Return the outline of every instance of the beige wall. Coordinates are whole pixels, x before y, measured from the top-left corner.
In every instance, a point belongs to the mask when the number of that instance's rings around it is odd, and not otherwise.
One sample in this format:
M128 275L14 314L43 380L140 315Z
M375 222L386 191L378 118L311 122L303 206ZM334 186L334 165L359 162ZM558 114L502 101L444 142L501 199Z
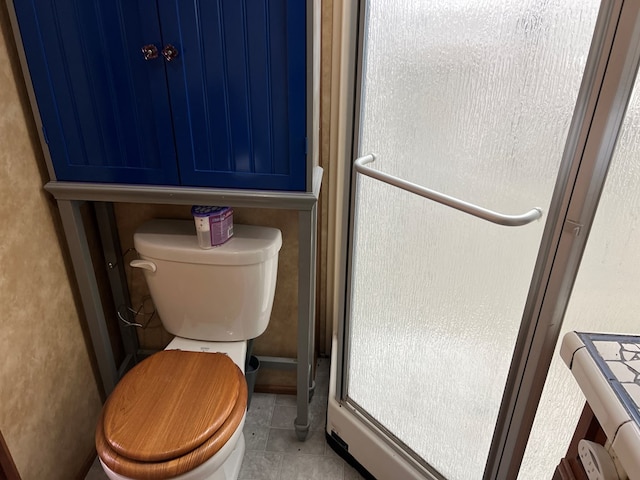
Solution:
M69 277L67 254L60 247L57 211L50 197L41 190L46 174L17 58L5 3L0 3L0 181L0 427L23 480L58 479L74 479L92 454L94 426L101 404Z
M332 202L330 195L329 179L332 175L332 166L333 160L330 155L331 108L333 47L334 31L333 17L334 13L334 2L339 9L340 1L322 0L321 20L320 79L320 120L319 151L320 165L323 169L323 184L320 194L318 209L318 257L317 300L316 304L317 320L316 338L319 353L329 355L330 351L332 324L334 319L328 314L327 295L328 280L327 275L329 231L329 213Z

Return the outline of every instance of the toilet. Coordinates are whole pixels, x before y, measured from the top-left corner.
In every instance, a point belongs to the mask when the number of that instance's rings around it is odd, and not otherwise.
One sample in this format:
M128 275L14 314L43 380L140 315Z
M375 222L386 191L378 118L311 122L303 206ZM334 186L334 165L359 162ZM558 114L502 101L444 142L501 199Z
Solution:
M153 354L132 368L118 383L103 407L96 430L96 447L101 464L108 477L115 480L141 479L220 480L237 479L245 449L244 437L242 431L246 415L247 389L244 373L248 340L261 335L269 323L276 283L278 255L282 242L281 232L273 228L234 224L234 235L225 244L209 249L199 248L194 223L188 220L152 220L142 225L134 234L134 244L140 258L131 262L131 266L143 271L153 301L165 329L175 337L163 351Z

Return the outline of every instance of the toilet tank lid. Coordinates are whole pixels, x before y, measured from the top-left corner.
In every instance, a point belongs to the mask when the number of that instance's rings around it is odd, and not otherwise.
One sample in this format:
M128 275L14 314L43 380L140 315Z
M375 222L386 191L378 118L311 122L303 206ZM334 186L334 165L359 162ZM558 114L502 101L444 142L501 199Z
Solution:
M226 265L247 265L264 262L278 253L282 244L282 234L277 228L234 224L234 234L228 241L221 245L207 249L199 248L194 222L190 220L157 219L146 222L137 229L134 235L134 245L139 254L145 257L187 263Z

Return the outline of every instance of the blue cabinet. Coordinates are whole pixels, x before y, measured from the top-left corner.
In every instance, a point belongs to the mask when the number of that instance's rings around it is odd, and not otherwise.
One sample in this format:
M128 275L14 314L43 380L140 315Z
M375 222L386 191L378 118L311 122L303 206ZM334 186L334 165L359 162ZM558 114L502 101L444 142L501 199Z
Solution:
M57 180L302 191L306 189L306 1L300 0L22 0L13 2L47 144Z

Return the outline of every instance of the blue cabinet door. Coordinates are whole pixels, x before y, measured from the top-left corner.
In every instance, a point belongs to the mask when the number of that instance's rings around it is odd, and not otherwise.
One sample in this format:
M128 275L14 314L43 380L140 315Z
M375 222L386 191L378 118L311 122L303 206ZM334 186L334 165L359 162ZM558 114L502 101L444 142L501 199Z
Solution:
M257 189L306 190L306 2L302 0L195 0L190 2L174 0L21 0L14 3L44 131L57 180L201 186ZM146 45L157 48L157 58L145 59L141 49ZM162 52L171 45L176 49L177 57L165 59Z
M19 0L14 3L44 131L58 180L133 183L177 184L179 180L163 57L146 61L141 51L142 46L152 44L161 49L162 42L156 1L131 0Z
M306 0L214 0L200 1L158 0L164 45L173 45L177 51L177 57L166 63L181 183L185 185L288 190L305 190L306 141Z

